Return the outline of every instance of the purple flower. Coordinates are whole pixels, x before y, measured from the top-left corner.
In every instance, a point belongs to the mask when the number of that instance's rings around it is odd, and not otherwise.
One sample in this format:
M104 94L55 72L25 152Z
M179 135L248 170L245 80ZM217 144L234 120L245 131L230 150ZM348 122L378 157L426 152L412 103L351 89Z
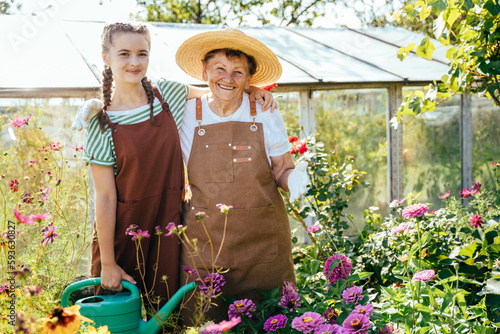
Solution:
M324 321L320 314L313 312L305 312L302 316L294 318L292 322L292 328L293 328L304 333L309 333L317 329Z
M362 293L363 291L362 289L356 286L354 286L354 287L346 289L342 292L342 300L346 302L348 304L352 303L356 303L362 299L363 297Z
M266 332L277 331L278 329L285 328L287 323L287 317L281 314L274 316L267 319L264 324L264 329Z
M53 243L55 237L58 237L58 235L55 231L57 230L57 225L56 227L52 221L50 224L42 229L42 236L44 237L41 242L43 244L47 245L49 241L52 243Z
M469 218L470 224L471 226L476 228L481 227L484 222L480 216L476 214L475 215L471 215L470 220Z
M229 319L232 319L236 317L245 315L249 317L253 317L252 316L250 312L254 312L256 310L256 306L254 302L252 300L248 299L241 299L243 300L238 300L234 302L234 303L230 305L228 311Z
M368 317L374 311L374 307L369 303L365 304L367 305L356 305L354 311L360 314L366 314Z
M413 279L413 280L418 281L426 282L437 277L434 270L424 270L414 274Z
M327 259L324 266L324 273L328 280L330 285L332 285L336 282L341 279L347 279L351 271L352 265L350 260L346 256L342 255L335 254ZM330 265L334 259L338 259L341 261L336 265L337 266L330 271Z
M393 234L396 234L404 231L408 229L409 227L409 225L404 223L401 224L391 230L392 235Z
M155 227L155 234L158 235L162 235L163 232L162 231L160 226L158 225L156 226Z
M141 230L143 229L137 229L137 231L130 231L128 234L132 236L132 240L139 240L139 241L144 238L150 238L150 235L148 231L147 230L143 231Z
M403 209L402 216L405 218L421 217L422 216L427 212L428 212L428 206L418 203L420 204L414 204L410 205Z
M192 276L197 274L197 271L194 269L189 268L191 267L185 266L183 267L183 271L187 273L189 275L187 276Z
M322 324L324 325L320 325L316 331L315 330L314 334L341 334L342 332L342 328L340 325L334 324L336 325L328 324Z
M125 234L128 235L132 235L131 232L136 232L138 228L138 225L134 224L132 224L126 229Z
M291 294L287 294L283 296L281 300L278 304L291 312L294 311L295 308L300 307L300 295Z
M377 330L377 334L388 334L399 333L399 331L394 329L392 325L388 325L383 327L378 331Z
M337 319L339 314L338 314L336 310L331 308L327 308L323 314L323 318L325 318L328 324L336 324Z
M314 233L318 231L318 229L319 231L321 227L318 225L311 225L313 226L309 226L307 229L307 233Z
M372 327L369 322L369 318L367 315L356 313L358 312L352 312L345 320L342 326L343 328L343 333L348 334L368 334L368 329Z
M41 293L41 289L40 287L36 285L31 285L33 286L26 286L24 289L25 292L28 298L34 296L39 296Z
M209 298L214 297L216 293L221 291L221 288L226 282L224 278L221 274L217 273L210 273L200 282L199 287L200 291L205 298Z
M166 228L168 232L164 235L166 237L171 236L177 232L177 228L174 222L170 222L167 226Z

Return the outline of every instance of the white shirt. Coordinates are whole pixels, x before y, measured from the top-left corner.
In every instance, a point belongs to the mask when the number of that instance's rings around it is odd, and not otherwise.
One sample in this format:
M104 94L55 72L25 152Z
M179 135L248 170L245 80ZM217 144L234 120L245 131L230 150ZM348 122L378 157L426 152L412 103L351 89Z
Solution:
M266 153L270 164L270 157L280 156L290 151L291 147L288 140L286 128L282 117L278 109L271 113L270 111L262 112L260 103L256 102L256 108L257 112L256 119L256 123L262 123ZM237 111L231 115L226 117L220 117L211 110L208 104L207 95L202 96L202 114L203 122L201 126L231 121L246 122L254 122L250 114L250 108L249 95L243 92L243 98L242 103ZM184 160L187 166L189 159L195 131L199 127L196 118L196 99L187 100L180 134L181 146Z

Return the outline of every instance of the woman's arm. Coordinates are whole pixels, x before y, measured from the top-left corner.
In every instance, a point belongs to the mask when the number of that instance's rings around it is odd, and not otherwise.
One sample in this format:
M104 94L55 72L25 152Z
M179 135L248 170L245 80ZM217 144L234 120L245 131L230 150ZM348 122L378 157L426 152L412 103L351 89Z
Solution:
M116 219L117 198L114 172L112 167L105 167L91 164L91 171L95 188L95 215L97 232L101 259L101 284L104 288L114 290L122 290L120 282L123 279L135 284L136 283L133 278L124 272L122 268L117 265L114 250L114 239Z
M280 156L274 157L270 157L271 161L271 166L275 180L277 185L285 191L289 192L288 184L288 180L289 176L293 171L295 167L291 154L288 152Z
M273 96L270 92L254 86L250 86L250 88L244 92L251 94L250 93L254 92L255 97L262 107L262 111L267 111L270 107L272 112L278 108L278 103L274 100ZM187 99L199 98L204 95L210 92L210 88L202 88L188 85L189 90L188 94Z

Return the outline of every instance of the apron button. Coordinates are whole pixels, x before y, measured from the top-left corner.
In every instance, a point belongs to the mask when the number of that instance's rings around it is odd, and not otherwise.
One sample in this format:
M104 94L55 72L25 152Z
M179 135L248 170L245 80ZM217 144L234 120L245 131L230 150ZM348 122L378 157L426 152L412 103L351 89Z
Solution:
M230 144L229 142L229 146L232 146L231 142Z
M251 149L251 146L248 146L248 149Z
M207 148L210 146L206 145L206 149Z
M253 159L249 158L247 159L250 161Z
M238 160L234 159L233 158L233 162L236 162Z

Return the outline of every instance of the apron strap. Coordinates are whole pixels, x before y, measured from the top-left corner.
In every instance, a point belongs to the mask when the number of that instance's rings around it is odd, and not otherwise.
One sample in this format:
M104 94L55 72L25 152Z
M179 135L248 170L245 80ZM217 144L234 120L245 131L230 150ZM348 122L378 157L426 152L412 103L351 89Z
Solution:
M197 98L196 101L196 120L198 121L202 121L202 103L201 98Z
M249 97L250 103L250 113L252 117L255 117L257 113L256 110L256 104L255 95L253 91L252 92Z

